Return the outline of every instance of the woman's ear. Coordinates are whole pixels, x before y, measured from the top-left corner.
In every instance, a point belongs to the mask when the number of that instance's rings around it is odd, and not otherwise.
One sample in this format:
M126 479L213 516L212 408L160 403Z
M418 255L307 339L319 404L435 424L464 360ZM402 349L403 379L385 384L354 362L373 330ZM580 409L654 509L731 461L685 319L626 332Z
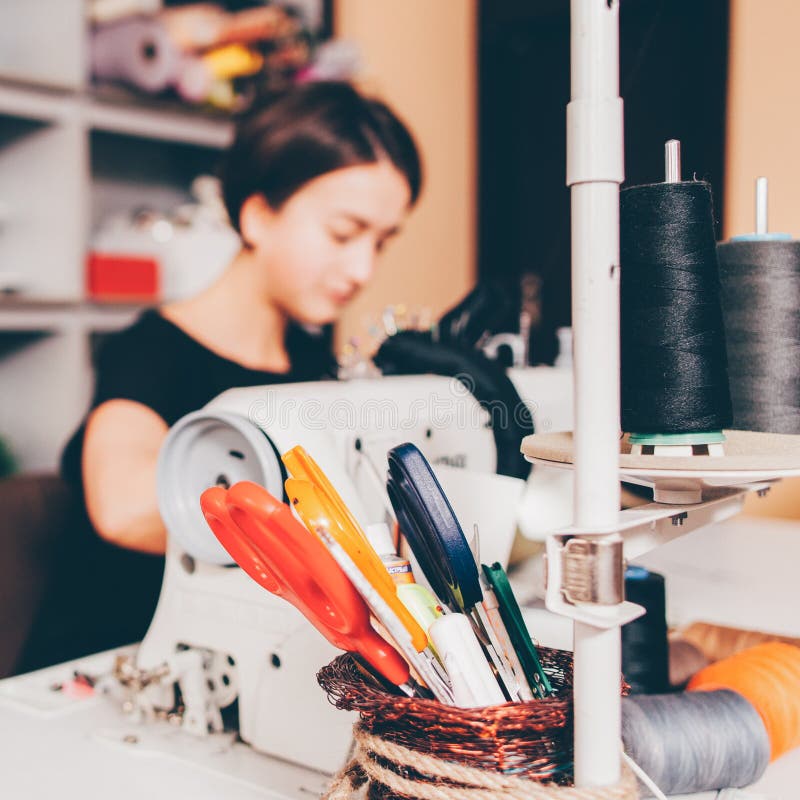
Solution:
M270 225L275 214L265 197L261 194L253 194L248 197L241 206L239 224L242 239L246 247L258 248L269 234Z

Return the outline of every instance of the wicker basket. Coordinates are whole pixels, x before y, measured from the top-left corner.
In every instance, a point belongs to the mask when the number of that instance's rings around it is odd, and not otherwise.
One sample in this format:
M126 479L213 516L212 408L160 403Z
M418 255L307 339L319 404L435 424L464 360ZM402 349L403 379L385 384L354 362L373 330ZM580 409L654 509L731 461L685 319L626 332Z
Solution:
M482 708L456 708L431 700L403 696L385 688L349 654L338 657L319 672L317 679L336 708L358 712L361 719L355 730L357 757L348 765L350 793L332 792L328 797L350 797L357 787L367 784L367 798L446 797L449 789L458 797L530 797L591 796L569 787L572 781L572 653L540 647L540 658L556 693L547 699ZM636 797L635 785L627 774L621 785L601 797ZM501 782L493 792L487 786L477 793L472 779L481 773ZM519 793L521 785L531 787L532 793ZM503 780L517 791L505 791Z

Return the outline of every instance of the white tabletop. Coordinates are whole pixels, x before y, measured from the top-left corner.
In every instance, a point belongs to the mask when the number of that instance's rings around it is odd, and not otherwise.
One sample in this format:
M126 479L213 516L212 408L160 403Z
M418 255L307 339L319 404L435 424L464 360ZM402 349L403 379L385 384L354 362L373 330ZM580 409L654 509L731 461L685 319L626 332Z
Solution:
M800 580L797 567L800 562L800 522L745 516L741 515L723 523L700 529L673 541L637 559L638 563L666 576L669 624L680 625L700 620L743 628L800 637Z

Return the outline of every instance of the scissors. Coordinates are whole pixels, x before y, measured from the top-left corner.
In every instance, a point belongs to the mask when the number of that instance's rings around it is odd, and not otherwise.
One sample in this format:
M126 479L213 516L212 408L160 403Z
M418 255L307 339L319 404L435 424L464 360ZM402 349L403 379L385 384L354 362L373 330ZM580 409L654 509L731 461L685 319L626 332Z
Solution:
M455 612L463 612L479 603L482 597L479 576L473 554L452 508L427 460L417 447L409 443L394 448L388 453L389 471L387 489L401 529L432 588L442 602Z
M428 645L427 635L416 622L397 596L396 585L356 519L322 470L309 454L300 446L296 446L281 457L292 477L285 482L287 496L308 529L313 531L317 524L327 528L332 537L336 540L410 633L413 645L417 652L422 652Z
M407 443L391 449L388 454L389 470L387 489L401 529L434 591L451 611L467 615L486 655L494 666L497 677L510 699L521 699L529 694L523 684L527 679L525 675L516 675L501 647L485 605L478 564L449 501L426 458L414 444Z
M437 699L446 704L453 704L452 687L429 646L427 634L420 626L398 596L397 587L358 523L323 471L303 448L298 446L283 456L284 463L293 475L302 477L288 478L285 484L287 496L306 527L317 535L358 590L375 617L384 627Z
M268 591L286 600L297 608L331 644L340 649L360 654L380 675L412 697L414 693L408 665L401 655L372 628L368 608L359 594L322 543L293 516L290 508L257 484L243 481L226 490L221 487L208 488L201 496L201 509L209 526L224 548L252 579Z

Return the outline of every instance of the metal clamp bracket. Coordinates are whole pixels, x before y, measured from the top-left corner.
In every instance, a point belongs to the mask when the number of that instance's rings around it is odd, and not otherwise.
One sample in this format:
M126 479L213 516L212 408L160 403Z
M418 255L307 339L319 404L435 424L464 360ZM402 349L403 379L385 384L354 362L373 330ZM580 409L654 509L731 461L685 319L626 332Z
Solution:
M616 605L624 601L623 540L618 537L572 538L565 541L561 550L562 595L566 601L573 604L586 603L601 605Z
M619 533L599 534L554 534L547 538L546 604L549 610L581 622L603 628L608 628L625 624L643 614L644 608L624 600L624 573L623 540Z

